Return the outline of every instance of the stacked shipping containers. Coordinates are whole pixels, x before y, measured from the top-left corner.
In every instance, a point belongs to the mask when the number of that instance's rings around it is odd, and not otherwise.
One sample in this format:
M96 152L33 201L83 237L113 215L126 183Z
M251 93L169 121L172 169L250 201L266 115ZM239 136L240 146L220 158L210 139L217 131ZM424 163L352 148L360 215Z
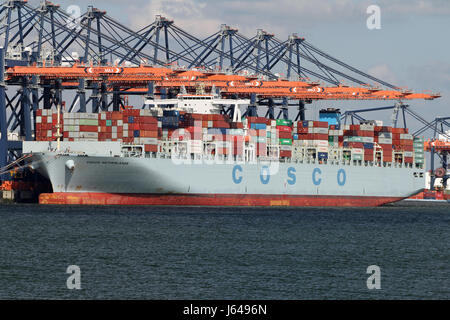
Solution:
M203 153L203 142L215 143L215 152L221 155L242 155L245 143L254 144L257 158L268 156L268 145L278 146L280 158L293 158L293 145L315 150L314 157L320 160L325 160L329 158L330 149L342 149L344 159L373 162L395 162L420 165L424 165L424 138L413 138L406 129L394 128L369 124L339 126L322 121L305 121L293 122L289 120L274 120L258 117L247 117L244 123L232 123L227 115L209 114L193 114L172 110L166 110L161 118L154 117L149 110L127 109L121 112L79 113L63 113L60 118L62 139L69 141L117 141L127 144L145 145L145 153L158 152L158 141L189 141L190 153ZM36 114L36 141L56 140L58 114L49 110L38 110ZM246 136L244 128L248 128Z

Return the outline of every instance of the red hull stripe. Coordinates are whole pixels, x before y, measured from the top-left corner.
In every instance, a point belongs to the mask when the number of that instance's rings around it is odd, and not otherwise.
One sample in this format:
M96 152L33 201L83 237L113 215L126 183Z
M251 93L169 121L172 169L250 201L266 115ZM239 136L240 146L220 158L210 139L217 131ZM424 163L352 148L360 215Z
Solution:
M404 198L392 197L369 197L347 196L316 196L294 195L241 195L219 194L196 194L188 195L184 194L176 195L140 194L120 194L98 193L54 193L50 194L41 194L39 204L54 205L144 205L167 206L255 206L268 207L272 206L285 207L306 207L310 206L319 207L329 206L342 207L374 207L402 200Z

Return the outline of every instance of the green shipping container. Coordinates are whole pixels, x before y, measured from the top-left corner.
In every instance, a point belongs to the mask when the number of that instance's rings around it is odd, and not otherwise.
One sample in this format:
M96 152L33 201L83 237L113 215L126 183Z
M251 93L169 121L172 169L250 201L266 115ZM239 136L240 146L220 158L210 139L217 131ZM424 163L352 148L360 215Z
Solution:
M347 140L349 142L363 142L363 137L348 137Z
M424 142L424 138L416 138L418 137L414 138L414 143L419 142L423 143Z
M416 159L424 159L425 158L424 154L415 153L414 155Z
M423 159L417 159L416 157L415 162L417 164L424 164L425 160Z
M98 120L90 119L80 119L80 120L79 124L85 126L98 126Z
M106 120L106 126L112 126L112 120Z
M276 121L276 125L279 126L292 126L292 122L291 120L279 119L277 120Z
M363 159L363 155L352 155L352 160L358 160L362 161Z
M290 139L280 139L279 142L280 145L292 145L292 140Z

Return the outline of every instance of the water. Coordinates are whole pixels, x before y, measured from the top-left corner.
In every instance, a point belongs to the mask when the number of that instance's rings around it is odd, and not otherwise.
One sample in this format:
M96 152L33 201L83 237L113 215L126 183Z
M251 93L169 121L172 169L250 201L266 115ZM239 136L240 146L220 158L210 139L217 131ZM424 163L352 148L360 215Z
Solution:
M49 207L33 205L1 205L0 210L0 299L289 299L450 299L450 206L422 207L392 207L365 209L316 208L300 209L200 208L110 207ZM66 285L68 265L78 265L81 269L81 290L68 290ZM381 290L368 290L366 283L369 276L366 272L369 265L378 265L381 269Z

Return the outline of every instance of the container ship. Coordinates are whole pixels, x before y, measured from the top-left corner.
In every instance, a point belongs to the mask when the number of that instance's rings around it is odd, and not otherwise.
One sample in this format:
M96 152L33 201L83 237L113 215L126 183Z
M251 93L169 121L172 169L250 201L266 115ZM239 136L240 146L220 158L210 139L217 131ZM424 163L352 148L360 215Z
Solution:
M119 112L81 113L67 113L49 110L37 110L35 142L24 142L23 148L30 168L47 178L52 185L53 193L40 194L40 204L109 205L239 206L358 206L371 207L396 202L420 193L424 188L424 139L411 136L406 129L385 126L379 121L367 121L357 125L340 124L340 111L335 109L320 110L319 121L298 121L242 116L239 107L250 102L245 100L220 99L215 95L181 95L172 99L146 101L153 107L140 110L128 107ZM233 116L223 115L221 111L224 103L234 107Z

